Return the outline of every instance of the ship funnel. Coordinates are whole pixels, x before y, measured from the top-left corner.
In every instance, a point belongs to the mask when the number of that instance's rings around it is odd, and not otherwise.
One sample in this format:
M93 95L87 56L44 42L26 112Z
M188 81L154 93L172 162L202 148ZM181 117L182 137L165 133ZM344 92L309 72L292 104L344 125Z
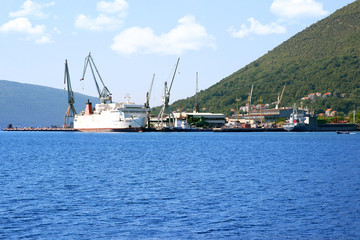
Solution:
M88 98L88 101L86 105L85 111L85 115L91 115L93 113L92 108L92 104L89 100Z

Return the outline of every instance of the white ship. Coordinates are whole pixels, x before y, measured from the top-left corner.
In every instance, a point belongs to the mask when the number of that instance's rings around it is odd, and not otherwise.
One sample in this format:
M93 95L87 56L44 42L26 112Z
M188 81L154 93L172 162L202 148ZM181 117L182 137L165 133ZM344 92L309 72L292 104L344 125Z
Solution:
M291 113L290 117L287 122L283 127L284 130L288 131L292 131L295 129L301 128L305 126L307 120L304 116L304 114L302 114L298 113L296 106L294 106L293 111L293 113Z
M74 122L73 126L75 130L90 132L108 132L131 131L139 131L145 127L149 108L144 105L137 105L131 102L115 103L112 102L112 95L104 84L90 54L85 58L85 62L82 81L84 78L87 66L91 67L91 70L99 96L100 104L96 104L94 109L88 100L85 110L74 116ZM104 87L101 92L99 86L95 73Z
M93 132L108 132L135 131L139 131L144 128L146 123L147 117L147 113L148 109L143 106L145 105L137 105L133 103L128 102L124 103L108 103L96 104L93 110L92 105L89 101L86 105L85 110L75 115L74 120L74 128L80 131Z

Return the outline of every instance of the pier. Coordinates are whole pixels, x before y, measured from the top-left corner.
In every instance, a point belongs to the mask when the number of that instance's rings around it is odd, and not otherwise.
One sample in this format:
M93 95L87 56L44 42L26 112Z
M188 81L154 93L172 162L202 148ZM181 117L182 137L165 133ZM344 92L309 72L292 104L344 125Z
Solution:
M16 127L13 127L9 128L3 128L2 131L33 131L52 132L76 132L79 130L71 128L51 127L35 127L37 128L32 127L28 127L20 128Z

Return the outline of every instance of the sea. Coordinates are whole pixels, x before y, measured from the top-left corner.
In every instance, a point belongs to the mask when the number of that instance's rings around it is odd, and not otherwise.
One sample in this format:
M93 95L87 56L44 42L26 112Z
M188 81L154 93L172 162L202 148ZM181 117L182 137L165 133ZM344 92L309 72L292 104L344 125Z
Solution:
M360 239L360 131L349 134L338 134L334 132L316 133L275 132L271 133L217 133L209 132L173 133L167 132L115 133L44 132L0 132L0 239L223 239Z

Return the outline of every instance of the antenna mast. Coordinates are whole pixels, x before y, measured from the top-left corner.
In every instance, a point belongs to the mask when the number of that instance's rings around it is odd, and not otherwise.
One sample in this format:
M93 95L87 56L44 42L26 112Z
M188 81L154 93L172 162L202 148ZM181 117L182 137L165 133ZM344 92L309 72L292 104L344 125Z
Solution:
M83 74L82 78L79 80L84 80L85 75L88 64L89 65L94 79L97 90L99 95L99 99L101 103L105 103L108 101L112 102L112 95L108 89L105 85L94 62L90 52L88 56L85 59ZM98 83L97 78L98 77L102 84L103 88L101 91ZM96 74L95 75L94 68L96 72Z
M253 91L253 86L252 84L251 89L248 99L248 111L249 123L250 125L251 117L251 103Z
M194 113L198 113L199 111L198 96L198 91L199 93L198 86L198 72L196 72L196 92L195 99L195 103L193 111Z
M169 117L169 125L171 128L174 127L175 123L175 118L171 109L169 105L170 93L172 86L176 73L178 66L180 58L178 58L175 68L171 83L169 88L167 88L167 83L165 80L164 89L164 95L162 99L163 105L159 113L158 118L158 127L162 128L163 126L164 128L164 115L166 111L168 111Z
M68 98L68 105L69 103L67 110L65 114L63 127L71 127L70 118L72 118L75 116L76 112L75 108L74 107L75 100L73 91L71 85L70 77L68 67L67 60L65 60L65 67L64 80L64 84L67 84Z

